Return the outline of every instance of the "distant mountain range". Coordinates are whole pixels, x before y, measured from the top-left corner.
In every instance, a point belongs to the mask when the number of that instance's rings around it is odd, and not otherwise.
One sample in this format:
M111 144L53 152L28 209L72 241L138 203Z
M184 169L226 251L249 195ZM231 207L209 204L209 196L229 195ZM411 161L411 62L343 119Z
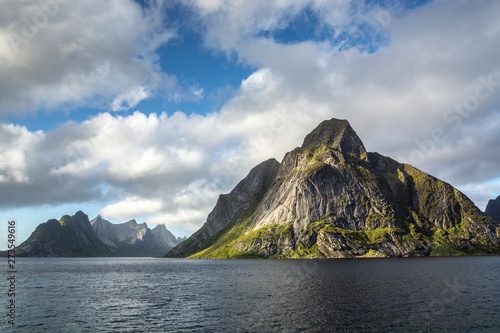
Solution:
M83 257L106 256L161 256L186 238L177 238L170 233L164 225L158 225L152 231L145 223L139 224L134 220L119 224L114 224L98 216L90 222L87 215L80 211L73 216L65 215L59 220L52 219L40 224L25 242L19 245L16 250L16 256L23 257Z
M496 199L492 200L489 201L485 211L485 214L491 217L500 224L500 197L499 195Z
M323 122L305 137L303 145L286 154L282 162L271 159L258 165L228 194L220 196L213 210L208 216L205 224L189 238L171 250L165 257L218 258L259 257L268 258L320 258L393 257L483 254L500 253L500 226L498 220L498 202L492 205L490 211L495 220L481 212L470 199L452 186L413 167L376 153L367 152L359 137L346 120L333 119Z
M114 224L104 219L100 215L89 222L99 239L107 245L113 253L122 256L160 256L164 254L184 240L185 239L175 237L171 232L166 229L165 225L158 225L152 229L148 228L147 223L138 224L135 219L121 224Z

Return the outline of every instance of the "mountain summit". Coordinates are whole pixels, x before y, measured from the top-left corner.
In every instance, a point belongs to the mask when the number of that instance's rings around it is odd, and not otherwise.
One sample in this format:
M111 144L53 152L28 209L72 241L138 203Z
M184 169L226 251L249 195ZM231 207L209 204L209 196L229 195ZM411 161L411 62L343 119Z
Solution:
M238 257L348 257L452 255L500 253L500 228L498 223L484 214L463 194L448 184L412 167L376 153L367 153L359 137L346 120L333 119L323 122L306 137L302 146L286 154L282 163L270 159L256 167L228 195L221 195L214 209L201 229L165 256L174 257L217 258Z
M331 119L322 122L319 126L306 136L302 145L302 149L313 147L325 146L340 151L344 156L348 156L359 159L365 159L367 153L361 140L352 128L347 120Z

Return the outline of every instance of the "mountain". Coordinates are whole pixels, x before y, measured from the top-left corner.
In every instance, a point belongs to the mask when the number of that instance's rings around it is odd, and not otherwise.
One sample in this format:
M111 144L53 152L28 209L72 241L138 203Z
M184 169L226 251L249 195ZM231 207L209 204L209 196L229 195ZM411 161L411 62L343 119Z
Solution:
M23 257L81 257L104 256L112 256L113 254L110 250L97 236L92 228L87 215L80 211L73 216L65 215L59 220L52 219L39 225L26 241L19 245L16 250L16 256Z
M16 256L23 257L88 257L111 256L161 256L187 238L177 238L168 231L164 225L158 225L152 230L148 228L146 223L139 224L134 220L119 224L113 224L99 216L90 222L87 215L80 211L73 216L65 215L59 220L52 219L40 224L25 242L16 247ZM8 252L2 251L0 256L6 256Z
M104 219L99 215L90 222L98 238L106 244L114 254L121 256L160 256L174 247L182 241L178 239L166 229L165 225L158 225L152 230L148 227L146 223L139 224L134 220L119 224L114 224Z
M302 146L286 154L282 162L269 160L257 166L228 195L221 195L205 223L195 234L169 252L166 257L219 258L238 257L292 258L309 257L382 257L477 254L500 253L500 225L481 212L466 196L450 185L415 168L379 154L367 152L361 140L346 120L333 119L323 122L305 138Z
M496 221L500 223L500 196L499 196L494 200L489 200L488 204L485 211L485 214L489 216L495 220Z

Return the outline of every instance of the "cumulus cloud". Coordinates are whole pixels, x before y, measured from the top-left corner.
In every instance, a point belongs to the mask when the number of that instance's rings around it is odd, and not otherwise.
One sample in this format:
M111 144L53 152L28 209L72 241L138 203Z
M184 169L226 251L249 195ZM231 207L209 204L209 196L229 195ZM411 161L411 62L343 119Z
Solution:
M33 144L44 137L42 132L31 133L24 127L7 124L0 124L0 183L9 183L20 184L29 182L30 178L27 172L28 166L27 156L31 151Z
M227 127L218 115L188 116L180 112L169 116L165 113L145 115L139 111L127 116L103 113L80 123L70 122L49 133L31 132L24 127L3 124L0 128L3 149L0 160L0 172L1 178L0 194L3 199L0 204L4 208L46 204L53 205L76 202L101 202L103 206L102 215L121 218L133 218L140 214L155 214L155 220L165 221L165 212L186 216L185 211L198 212L187 215L198 217L209 212L219 194L228 191L260 157L247 160L241 167L229 169L226 164L219 164L226 153L238 151L243 135L235 131L236 124ZM234 140L235 146L226 146L226 140Z
M130 108L149 96L151 92L165 86L173 89L171 80L158 70L156 51L158 47L175 37L175 29L165 28L162 5L155 1L149 2L150 6L143 10L139 4L133 1L74 1L48 0L44 1L25 1L3 2L0 27L0 109L2 113L27 112L64 106L77 106L93 104L98 107L111 108L118 110Z
M137 104L151 95L146 89L145 87L139 86L141 87L136 87L126 92L119 95L113 100L112 105L112 110L114 111L127 110L133 107L137 106Z
M157 213L161 210L163 205L161 200L155 199L157 200L146 199L135 197L128 197L123 200L119 202L105 206L101 211L102 215L106 217L119 218L127 219L131 216L139 216L147 214Z
M201 225L196 221L203 221L206 219L207 215L205 211L201 209L180 208L166 213L154 215L148 220L154 224L164 224L170 227L180 227L190 232L194 232L199 229Z

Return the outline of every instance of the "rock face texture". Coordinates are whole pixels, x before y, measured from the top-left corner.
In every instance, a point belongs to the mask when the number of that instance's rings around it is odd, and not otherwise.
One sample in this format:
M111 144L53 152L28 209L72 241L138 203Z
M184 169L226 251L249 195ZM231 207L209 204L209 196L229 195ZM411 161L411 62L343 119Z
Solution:
M494 200L490 200L487 205L486 208L485 214L487 215L499 223L500 223L500 196L499 196Z
M92 228L87 215L80 211L73 216L65 215L59 220L52 219L39 225L26 241L19 245L16 251L16 255L22 257L80 257L103 256L112 256L113 254L107 246L97 236Z
M165 255L171 257L225 258L230 257L349 257L454 255L500 253L500 228L498 223L484 214L463 194L451 186L407 164L402 164L380 154L366 152L364 145L346 120L333 119L322 123L306 137L302 146L286 154L281 164L274 160L267 161L254 168L250 173L230 194L221 196L203 227L187 240Z
M182 241L168 231L164 225L158 225L152 230L148 227L146 223L139 224L134 220L119 224L114 224L104 219L99 215L90 222L92 227L99 239L105 243L111 250L115 254L119 256L160 256L164 254L178 244Z

